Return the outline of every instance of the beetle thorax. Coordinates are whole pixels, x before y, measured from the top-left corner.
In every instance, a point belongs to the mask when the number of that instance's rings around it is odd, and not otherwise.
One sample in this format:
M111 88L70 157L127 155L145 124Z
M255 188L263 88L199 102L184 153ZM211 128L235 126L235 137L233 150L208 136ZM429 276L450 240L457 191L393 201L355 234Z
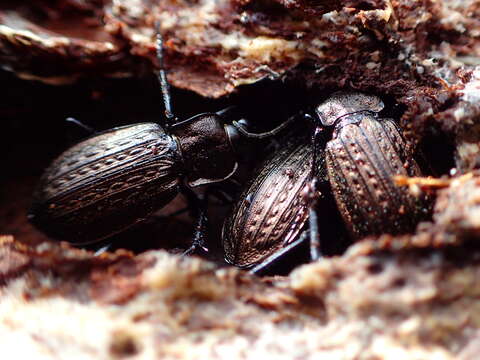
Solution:
M213 113L209 113L196 116L173 127L171 131L176 138L180 148L183 159L186 179L189 186L195 186L217 182L224 180L231 176L235 171L237 167L237 163L235 159L235 154L224 125L219 116Z
M323 126L331 126L336 124L339 120L349 114L367 111L375 113L379 112L384 108L384 104L377 96L358 93L337 92L328 99L316 107L315 111L319 119Z

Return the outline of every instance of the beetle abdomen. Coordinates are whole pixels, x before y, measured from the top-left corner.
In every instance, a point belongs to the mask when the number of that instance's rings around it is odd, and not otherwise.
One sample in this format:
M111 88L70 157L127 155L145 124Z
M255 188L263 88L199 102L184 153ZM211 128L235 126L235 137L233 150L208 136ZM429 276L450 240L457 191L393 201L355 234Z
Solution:
M297 237L308 218L308 206L305 202L302 193L310 181L312 150L310 144L296 144L288 145L268 159L253 181L241 197L235 208L225 223L222 235L226 261L232 264L242 267L248 267L258 263Z
M370 234L393 233L404 233L412 230L418 221L418 216L424 209L422 201L409 194L408 189L395 186L393 179L393 175L419 176L421 172L409 149L409 147L392 120L388 119L382 119L378 120L368 112L350 115L350 119L342 120L350 122L335 130L336 137L328 142L326 150L327 168L331 185L337 204L346 224L354 238L360 238Z
M51 236L77 243L87 243L96 241L114 234L132 225L168 202L177 194L180 172L176 142L156 123L145 123L125 127L112 129L89 138L67 150L56 159L46 171L35 194L30 217L33 223Z

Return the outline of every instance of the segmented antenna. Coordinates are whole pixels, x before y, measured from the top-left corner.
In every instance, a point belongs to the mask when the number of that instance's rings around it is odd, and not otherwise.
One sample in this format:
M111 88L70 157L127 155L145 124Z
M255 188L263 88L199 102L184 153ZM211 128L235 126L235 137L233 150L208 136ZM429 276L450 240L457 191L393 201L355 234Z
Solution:
M267 138L277 134L284 129L291 123L292 123L297 116L298 115L294 115L289 118L284 122L275 128L269 131L261 133L252 133L247 130L239 121L232 121L232 126L233 126L237 129L239 133L246 137L250 138L261 139Z
M157 74L158 79L161 87L162 96L164 104L164 111L166 119L166 126L168 127L174 124L177 120L172 110L170 90L170 86L167 79L167 74L164 66L163 45L163 41L160 29L160 23L156 21L156 49L157 57L159 64L159 70Z

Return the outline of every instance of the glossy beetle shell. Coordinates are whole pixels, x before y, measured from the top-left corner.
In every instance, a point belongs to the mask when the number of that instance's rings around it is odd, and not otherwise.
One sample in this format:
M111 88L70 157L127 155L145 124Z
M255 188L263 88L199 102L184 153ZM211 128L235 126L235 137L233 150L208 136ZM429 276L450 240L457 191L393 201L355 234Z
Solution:
M79 244L93 242L117 233L143 219L152 212L172 200L178 192L178 187L182 170L176 141L155 123L144 123L109 130L89 138L72 147L59 156L45 172L35 193L30 218L33 223L51 236Z
M308 217L308 205L302 192L306 191L310 181L312 154L312 146L307 142L291 142L282 147L279 151L265 161L264 165L244 192L235 208L224 224L222 237L226 261L240 267L249 267L258 263L296 238L306 222Z
M328 141L324 153L316 143L318 163L314 168L316 178L324 184L327 178L342 217L354 240L369 235L385 233L405 233L411 231L419 220L428 213L428 199L413 197L406 188L397 187L393 181L393 175L420 176L421 172L410 148L392 119L377 119L377 113L383 109L383 103L377 96L363 94L339 92L316 107L316 111L319 121L324 125L334 125L332 139ZM261 269L263 260L297 239L307 220L309 204L305 203L303 194L309 187L311 169L312 145L307 139L305 143L288 144L266 161L261 170L241 197L239 202L222 229L226 261L242 268L260 264L256 267ZM323 173L326 169L328 176Z
M338 123L335 130L333 139L328 142L325 153L329 179L336 201L345 223L354 238L360 238L367 235L386 233L405 233L412 230L418 221L418 217L426 212L424 200L415 197L409 193L407 188L396 186L393 181L393 175L421 176L421 171L408 145L392 119L378 119L370 112L362 112L342 118L342 122Z

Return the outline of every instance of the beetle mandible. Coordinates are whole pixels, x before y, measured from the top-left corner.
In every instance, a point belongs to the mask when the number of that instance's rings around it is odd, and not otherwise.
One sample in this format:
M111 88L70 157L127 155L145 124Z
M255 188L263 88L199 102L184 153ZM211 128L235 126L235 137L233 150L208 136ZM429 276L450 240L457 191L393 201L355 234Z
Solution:
M319 257L319 238L316 213L314 209L315 200L322 196L316 189L315 182L327 183L333 192L338 208L353 240L369 235L389 232L394 234L411 231L420 217L427 212L424 200L416 198L405 189L395 186L392 177L396 175L419 176L421 172L411 150L392 119L378 119L378 113L384 108L383 102L376 96L359 93L337 92L316 107L314 116L308 116L316 126L316 132L311 141L291 140L279 151L266 160L243 194L224 224L222 237L226 262L244 268L252 268L251 272L260 274L266 271L286 254L305 241L310 240L312 261ZM326 143L325 149L317 145L320 126L333 128L332 138ZM302 230L309 218L310 234Z
M71 147L54 160L44 173L36 190L29 216L31 222L46 233L55 238L63 239L78 245L93 243L111 236L143 220L150 214L166 205L181 191L198 210L197 231L190 252L202 246L203 237L202 230L207 222L205 205L190 188L206 184L210 184L228 179L236 170L235 146L240 136L261 138L275 134L288 124L283 124L268 133L252 134L245 130L246 121L225 125L224 118L225 111L214 113L203 113L181 122L172 113L169 86L163 61L163 45L161 35L157 29L157 53L160 69L157 74L161 87L166 119L163 127L156 123L141 123L115 128L98 133Z

